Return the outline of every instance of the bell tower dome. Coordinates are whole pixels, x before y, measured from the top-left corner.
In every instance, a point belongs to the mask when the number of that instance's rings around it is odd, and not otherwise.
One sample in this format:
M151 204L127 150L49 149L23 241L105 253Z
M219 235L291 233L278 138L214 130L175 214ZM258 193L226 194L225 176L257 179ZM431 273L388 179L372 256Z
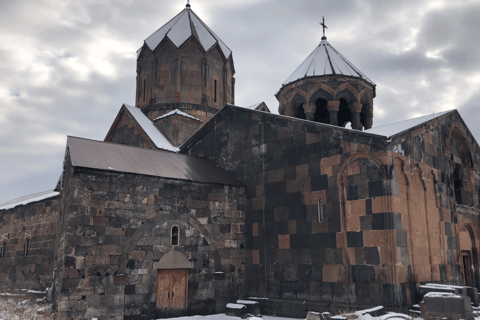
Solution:
M324 32L321 42L317 47L302 63L284 83L279 91L275 96L279 102L279 114L345 127L350 122L353 129L361 130L371 128L373 124L373 99L375 95L376 84L350 62L327 41L325 34L325 25L323 22Z
M234 104L234 66L232 52L225 44L192 10L189 3L183 10L145 40L143 45L137 52L137 69L135 106L140 109L152 120L171 112L177 109L204 122L211 118L216 112L226 104Z

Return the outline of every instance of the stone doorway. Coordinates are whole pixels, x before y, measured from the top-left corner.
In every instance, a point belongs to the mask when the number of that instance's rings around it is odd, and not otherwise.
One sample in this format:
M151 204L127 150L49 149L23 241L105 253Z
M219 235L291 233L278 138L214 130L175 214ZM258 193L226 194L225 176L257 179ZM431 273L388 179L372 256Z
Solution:
M188 269L172 269L170 270L157 270L156 305L157 315L163 318L184 315L187 309L188 295Z

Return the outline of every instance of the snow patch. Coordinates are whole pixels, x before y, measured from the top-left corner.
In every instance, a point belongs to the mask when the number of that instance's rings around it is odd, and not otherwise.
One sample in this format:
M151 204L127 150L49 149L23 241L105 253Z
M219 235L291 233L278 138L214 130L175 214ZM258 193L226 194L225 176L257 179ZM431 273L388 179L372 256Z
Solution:
M177 114L181 116L182 116L196 120L201 121L203 121L199 119L187 114L188 113L183 112L178 109L176 109L174 110L156 118L152 121L154 121L171 116Z
M245 308L245 305L241 304L228 303L226 307L232 309L240 309Z
M446 292L430 292L424 295L426 296L423 297L427 297L444 298L460 298L463 296L452 293Z
M0 210L5 210L13 208L20 205L24 205L38 201L44 200L59 195L59 192L57 192L52 190L48 190L50 191L46 191L14 199L5 203L1 204L0 205Z

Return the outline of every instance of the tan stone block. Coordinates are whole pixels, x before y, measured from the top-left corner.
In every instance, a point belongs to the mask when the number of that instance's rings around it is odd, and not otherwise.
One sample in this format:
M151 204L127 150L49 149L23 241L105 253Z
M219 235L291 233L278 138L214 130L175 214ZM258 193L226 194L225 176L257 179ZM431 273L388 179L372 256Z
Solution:
M278 248L281 249L290 249L290 235L286 234L288 235L278 235Z
M260 259L259 254L259 250L252 250L252 264L254 264L258 265L260 261L259 261Z
M147 252L141 251L132 251L130 254L130 259L142 260L145 259L146 253Z
M361 216L366 215L366 210L365 199L361 199L359 200L347 201L346 205L347 217L348 215L357 216Z
M259 134L259 126L258 124L256 125L250 126L249 129L249 135L250 137L255 135Z
M151 219L156 217L157 215L157 213L153 210L147 210L145 213L145 218L147 219Z
M256 237L257 236L259 235L258 223L253 223L252 226L252 236Z
M68 278L78 278L78 270L76 269L71 268L73 269L68 269Z
M97 256L86 256L85 259L85 264L86 266L90 266L95 265L95 257Z
M267 174L267 183L277 182L285 180L284 179L284 170L282 169L279 169L277 170L268 171Z
M329 167L321 167L321 172L322 174L326 174L329 178L330 177L333 175L333 170L331 166L327 166Z
M278 140L281 140L288 137L291 137L293 134L292 130L288 129L280 128L278 131Z
M105 245L104 248L104 253L107 255L120 255L122 254L122 250L119 246L115 245Z
M93 257L95 257L95 265L106 265L110 264L110 256L108 255L98 255Z
M308 169L308 164L304 164L306 165L302 165L296 166L296 175L297 179L300 178L308 177L309 174Z
M423 136L423 137L425 141L426 142L432 144L433 144L432 135L430 132L425 132Z
M147 203L150 204L155 204L155 196L153 195L149 195L147 198Z
M304 203L302 204L309 205L317 205L319 199L322 199L323 203L326 203L326 190L322 190L320 191L315 191L307 192L303 192Z
M378 197L372 198L372 213L382 213L386 212L385 209L392 206L388 206L389 203L392 203L393 205L393 201L392 197L388 196L386 197Z
M383 265L374 265L375 277L375 282L378 283L387 283L387 267Z
M76 261L76 268L79 269L83 269L85 265L85 258L82 256L77 256L75 257Z
M307 192L311 190L311 182L310 177L306 177L304 178L300 178L292 180L287 180L286 183L286 192L288 193L301 192Z
M353 175L360 174L360 163L359 161L355 161L349 165L347 171L347 175Z
M255 210L259 210L263 209L264 202L263 201L263 197L252 198L252 209Z
M93 217L93 225L96 226L108 226L109 222L109 218L108 217L96 216L98 217Z
M105 233L106 235L121 236L125 236L125 229L121 228L115 228L108 227L105 229Z
M407 283L408 281L408 266L406 265L396 265L395 268L396 272L396 276L395 283Z
M319 142L320 140L320 135L318 134L306 133L306 145L307 145Z
M358 263L356 263L355 248L344 248L345 251L346 249L346 253L347 263L349 265L354 265Z
M357 152L362 153L370 153L370 146L366 145L357 144Z
M348 267L344 265L324 265L322 269L323 281L326 282L331 282L344 283L348 282Z
M346 217L346 227L347 231L360 231L360 219L358 216L348 215Z
M343 248L344 244L344 237L343 233L339 232L337 233L336 234L336 247L339 248ZM365 234L365 231L364 232Z

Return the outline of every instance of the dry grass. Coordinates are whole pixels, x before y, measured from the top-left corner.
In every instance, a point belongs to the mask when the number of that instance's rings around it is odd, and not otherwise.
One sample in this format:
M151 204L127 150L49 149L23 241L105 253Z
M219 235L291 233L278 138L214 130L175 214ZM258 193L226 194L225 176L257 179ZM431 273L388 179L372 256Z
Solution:
M358 319L358 315L355 314L355 310L343 309L333 309L330 311L332 316L339 315L340 315L350 320L353 320Z
M28 299L24 296L18 295L20 296L0 296L0 319L7 320L55 320L56 318L55 314L51 311L51 304L43 302L36 302Z

